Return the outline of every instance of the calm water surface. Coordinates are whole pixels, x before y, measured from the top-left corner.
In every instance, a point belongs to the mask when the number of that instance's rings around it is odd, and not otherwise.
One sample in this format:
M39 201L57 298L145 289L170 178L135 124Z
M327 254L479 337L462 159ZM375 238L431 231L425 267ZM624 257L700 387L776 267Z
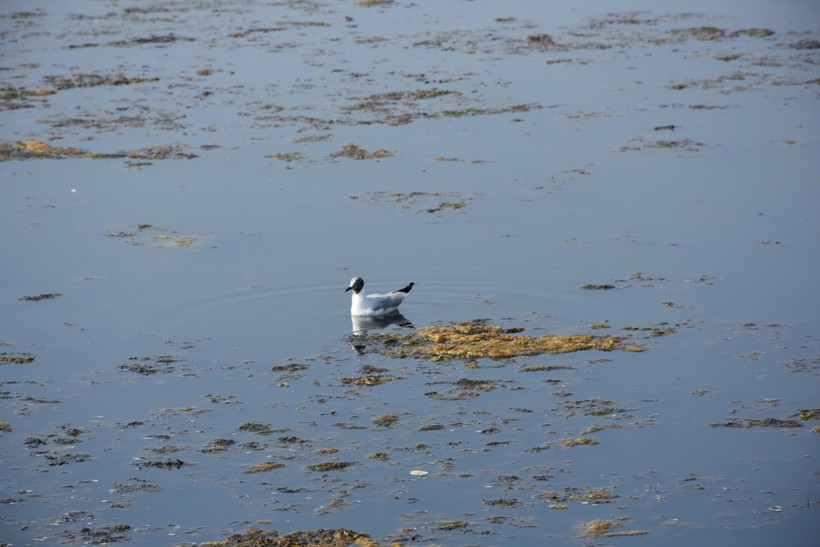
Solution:
M366 533L375 541L427 545L814 545L818 536L818 367L820 202L817 91L820 10L810 2L653 3L433 2L215 2L134 4L87 0L73 3L6 2L0 8L4 93L0 110L0 239L0 393L0 542L14 545L112 543L185 545L220 540L253 527L282 533L343 527ZM355 337L345 287L353 275L365 277L367 292L384 292L417 282L402 308L404 320L367 332L410 333L416 327L482 320L531 335L593 333L627 337L647 352L588 352L469 362L387 358L369 338ZM370 388L352 381L380 371L393 380ZM351 464L339 471L310 467L328 462ZM480 381L491 388L464 390L465 381Z

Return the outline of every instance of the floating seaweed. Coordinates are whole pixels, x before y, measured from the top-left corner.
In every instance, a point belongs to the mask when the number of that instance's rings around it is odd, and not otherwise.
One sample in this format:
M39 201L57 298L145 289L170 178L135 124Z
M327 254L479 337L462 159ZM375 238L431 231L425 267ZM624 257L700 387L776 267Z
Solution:
M372 159L376 159L390 157L394 155L394 153L390 151L382 149L378 149L372 152L368 152L366 149L354 144L344 146L340 151L331 153L329 156L334 158L339 157L344 157L357 160Z
M722 422L709 424L712 427L741 428L765 427L792 428L802 427L802 425L798 420L792 419L762 418L764 419L738 418L728 418Z
M590 437L578 437L576 438L571 438L562 440L561 443L564 447L569 448L577 446L594 446L600 443L597 439Z
M158 77L128 77L120 74L115 76L94 74L76 74L70 77L58 76L46 76L44 79L48 84L59 90L63 90L86 87L130 85L140 83L160 81Z
M589 350L643 352L645 347L627 342L624 337L601 336L586 334L559 335L549 334L539 336L519 335L520 327L509 329L479 321L471 321L442 326L420 327L412 334L390 333L379 333L372 337L382 343L373 346L382 354L397 358L415 357L428 359L436 362L456 359L470 361L483 358L503 359L544 354L558 354Z
M645 535L649 533L647 530L618 530L624 526L623 522L612 520L595 520L584 523L581 527L581 538L594 538L605 537L609 538L616 537L621 537ZM628 517L619 517L619 520L628 520Z
M370 387L379 385L393 381L397 379L397 377L392 375L378 374L369 375L356 377L348 377L342 378L341 382L347 385L351 384L359 386L366 386Z
M342 470L349 466L354 465L355 462L345 461L329 461L316 464L309 465L308 468L311 471L315 471L322 472Z
M535 499L542 499L550 501L563 503L570 502L593 503L597 504L608 503L618 499L619 495L609 488L595 488L585 491L579 489L574 487L566 487L562 492L550 490L541 492L535 495Z
M94 152L84 149L73 147L63 147L51 145L40 140L25 140L27 141L9 142L0 141L0 161L46 159L86 158L93 159L126 159L149 160L180 159L188 159L197 158L196 154L183 152L182 146L170 145L149 147L131 151L108 153Z
M219 438L221 439L216 439L202 449L202 453L211 454L223 452L227 450L237 442L232 439L227 439Z
M80 532L83 539L88 544L105 545L122 541L126 541L130 538L121 533L131 531L132 527L127 524L122 523L111 526L105 526L96 528L86 527L81 528Z
M28 295L20 297L18 300L23 301L37 301L57 298L57 297L61 296L61 293L56 292L52 293L43 293L35 295Z
M36 359L31 354L25 353L8 353L4 352L0 354L0 364L27 364L31 363Z
M244 472L244 473L251 474L263 473L267 472L284 467L286 465L279 462L263 462L263 463L254 465L246 466Z
M343 528L333 529L322 529L311 531L296 531L282 535L276 531L265 531L255 528L250 528L247 532L232 535L223 541L211 541L199 543L204 547L278 547L301 546L326 547L346 547L353 544L363 547L374 547L378 545L366 534Z
M241 431L255 433L253 434L266 435L271 434L278 431L273 429L270 425L259 422L249 422L241 425L238 429Z
M180 459L168 459L166 460L143 460L136 463L137 467L142 468L156 468L172 470L173 469L177 469L190 464Z
M119 369L124 371L133 372L145 376L161 373L170 373L175 371L177 367L176 364L181 360L172 355L160 355L153 357L144 357L142 358L134 356L129 358L129 363L121 365Z
M377 425L384 427L391 427L396 424L398 420L398 416L393 414L384 415L375 417L371 419L371 422Z

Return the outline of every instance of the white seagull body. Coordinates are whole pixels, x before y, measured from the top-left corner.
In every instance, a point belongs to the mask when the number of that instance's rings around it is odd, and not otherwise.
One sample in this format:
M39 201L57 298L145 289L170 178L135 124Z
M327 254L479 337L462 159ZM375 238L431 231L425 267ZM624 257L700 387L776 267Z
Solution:
M351 279L349 287L345 291L352 290L351 315L356 316L364 316L377 317L389 315L397 312L400 305L415 284L411 282L403 288L386 294L375 294L365 295L361 293L364 285L363 279L359 277L355 277Z

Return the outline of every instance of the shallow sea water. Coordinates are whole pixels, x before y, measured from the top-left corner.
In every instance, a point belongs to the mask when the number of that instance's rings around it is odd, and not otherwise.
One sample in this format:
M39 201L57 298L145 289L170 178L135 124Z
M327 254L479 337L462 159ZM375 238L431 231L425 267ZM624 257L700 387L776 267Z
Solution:
M111 543L187 545L223 539L254 527L283 533L344 527L368 534L375 542L429 545L814 545L820 533L818 510L820 255L818 115L819 9L810 2L666 2L396 2L367 6L351 2L5 2L0 7L2 98L0 102L0 394L0 543L15 545ZM365 278L367 292L385 292L415 281L399 321L367 332L410 333L414 327L482 320L531 335L592 333L626 337L647 352L583 352L467 362L385 357L371 338L354 336L346 284L354 274ZM372 387L353 383L380 370L393 380ZM350 464L339 470L310 467L330 462Z

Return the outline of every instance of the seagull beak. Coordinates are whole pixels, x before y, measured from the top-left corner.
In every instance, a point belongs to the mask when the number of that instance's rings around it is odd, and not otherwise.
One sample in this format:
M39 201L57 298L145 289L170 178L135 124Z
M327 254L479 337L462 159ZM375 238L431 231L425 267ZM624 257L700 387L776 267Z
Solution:
M346 290L345 288L345 292L346 292L352 289L354 287L350 286L352 287L348 287Z

